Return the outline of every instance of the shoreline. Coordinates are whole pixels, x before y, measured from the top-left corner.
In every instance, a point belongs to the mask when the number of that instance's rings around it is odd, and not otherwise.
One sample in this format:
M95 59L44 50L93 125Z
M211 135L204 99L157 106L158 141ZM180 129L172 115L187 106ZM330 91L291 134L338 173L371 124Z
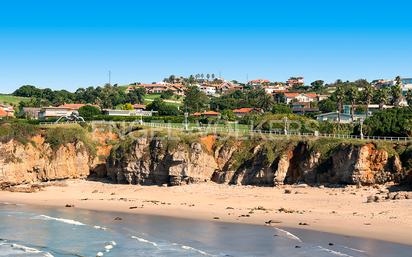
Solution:
M412 245L412 200L396 200L373 203L366 203L366 197L379 190L371 187L356 188L352 186L343 188L324 188L295 186L291 185L276 187L231 186L208 183L169 187L129 185L111 184L100 182L81 180L69 180L64 182L68 186L50 186L41 191L33 193L23 193L0 191L0 202L19 203L37 206L64 207L68 204L80 209L122 213L152 215L177 218L246 224L265 225L271 219L271 226L282 228L293 228L380 240L408 245Z

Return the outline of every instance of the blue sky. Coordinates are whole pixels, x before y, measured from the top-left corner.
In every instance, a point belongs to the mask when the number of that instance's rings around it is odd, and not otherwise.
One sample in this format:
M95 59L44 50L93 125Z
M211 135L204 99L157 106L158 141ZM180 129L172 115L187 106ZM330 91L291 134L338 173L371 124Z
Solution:
M24 84L32 84L41 87L74 90L79 87L102 85L108 81L108 70L112 71L112 82L122 84L138 81L148 83L159 80L171 74L186 75L201 73L221 73L224 78L241 80L262 78L284 82L289 76L303 75L308 82L318 79L333 81L339 78L352 80L357 79L393 78L397 75L412 76L412 5L409 1L354 1L350 0L340 1L259 1L195 1L109 1L95 0L81 1L9 0L0 2L0 92L9 93Z

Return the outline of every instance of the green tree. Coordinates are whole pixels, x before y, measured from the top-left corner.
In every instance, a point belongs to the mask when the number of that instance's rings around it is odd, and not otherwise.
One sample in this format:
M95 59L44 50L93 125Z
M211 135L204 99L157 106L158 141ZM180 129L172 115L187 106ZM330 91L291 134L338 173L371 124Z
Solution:
M94 106L88 105L86 105L78 109L79 112L79 115L86 119L91 119L95 116L101 114L101 110L98 108Z
M127 103L123 104L121 108L123 109L121 110L134 110L133 105L130 103Z
M344 87L341 85L339 85L336 90L335 92L335 96L337 101L338 117L338 123L342 122L341 121L341 115L343 107L344 99L345 101L346 93Z
M408 104L408 106L412 107L412 91L410 88L407 92L406 96L406 100Z
M265 94L258 96L256 103L257 103L257 106L265 111L269 111L272 110L273 104L274 106L274 101L273 96L265 93Z
M351 105L351 116L352 122L354 122L355 106L356 102L357 103L359 92L357 87L352 85L352 86L349 87L347 91L347 96L349 101Z
M318 102L319 109L322 113L326 113L336 111L336 106L337 106L336 102L332 100L329 98L322 100Z
M366 105L366 118L368 117L369 113L369 105L370 105L372 100L374 96L374 88L368 83L369 84L365 85L364 90L362 92L363 98Z
M144 97L146 93L145 90L146 89L142 87L138 87L133 90L130 91L127 95L127 101L128 101L133 104L142 104L144 101Z
M386 88L382 88L378 90L375 95L375 103L376 101L379 105L379 109L382 110L385 104L386 105L388 101L388 90Z
M209 104L210 100L205 93L201 92L198 87L194 86L189 86L186 91L186 96L183 102L185 107L190 113L203 111L207 109Z
M316 80L317 81L313 81L311 84L313 90L317 92L322 90L324 87L324 81L322 80Z
M234 111L230 110L226 109L221 112L221 118L224 120L231 121L235 121L236 119L236 115L232 112Z
M170 90L167 90L161 93L160 98L165 99L169 99L173 97L174 96L174 92L173 91L169 89Z
M392 86L390 90L391 100L391 104L397 107L399 107L400 101L401 103L402 93L402 86L397 83L396 85Z
M288 105L284 104L274 104L271 111L274 114L288 114L292 113L292 110Z

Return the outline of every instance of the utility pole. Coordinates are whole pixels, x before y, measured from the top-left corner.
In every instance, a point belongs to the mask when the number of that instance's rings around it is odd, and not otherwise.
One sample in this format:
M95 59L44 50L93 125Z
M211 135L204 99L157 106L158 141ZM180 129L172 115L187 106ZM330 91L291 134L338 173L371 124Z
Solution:
M111 71L109 70L108 72L109 84L110 86L111 84Z
M364 138L363 129L363 123L364 121L362 117L360 120L360 136L362 140Z
M288 121L288 119L286 116L284 119L284 134L287 135L288 135L287 125Z

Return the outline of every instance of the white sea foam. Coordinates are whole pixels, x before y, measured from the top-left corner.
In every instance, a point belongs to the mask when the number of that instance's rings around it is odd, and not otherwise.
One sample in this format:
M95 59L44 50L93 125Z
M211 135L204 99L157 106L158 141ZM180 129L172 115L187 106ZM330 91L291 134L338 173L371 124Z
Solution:
M154 247L158 247L158 245L154 242L150 241L146 239L135 236L131 236L132 239L135 239L139 241L140 242L147 243L153 245Z
M184 245L181 245L181 248L187 250L193 251L199 253L203 255L210 256L214 256L210 254L201 250L188 246Z
M327 248L321 247L323 246L318 246L319 249L326 252L330 253L337 256L349 257L353 257L354 256L350 255L337 251L332 250Z
M48 220L52 220L62 222L68 224L80 226L82 226L86 225L78 221L68 219L60 218L53 217L45 215L39 215L32 218L33 219Z
M362 253L366 253L366 251L358 249L345 246L342 246L343 248L351 250L357 252Z
M273 227L277 230L283 233L287 236L287 238L291 239L301 242L303 241L297 236L285 230L279 228Z
M27 253L32 254L39 254L44 257L54 257L51 253L42 251L34 248L14 243L12 243L2 242L1 244L0 242L0 246L4 246L9 247L14 251ZM6 255L9 256L13 256L11 255ZM3 251L2 249L1 251ZM13 254L12 252L11 254ZM14 254L16 254L15 252Z
M94 227L95 229L106 230L108 229L105 227L100 226L96 225Z

